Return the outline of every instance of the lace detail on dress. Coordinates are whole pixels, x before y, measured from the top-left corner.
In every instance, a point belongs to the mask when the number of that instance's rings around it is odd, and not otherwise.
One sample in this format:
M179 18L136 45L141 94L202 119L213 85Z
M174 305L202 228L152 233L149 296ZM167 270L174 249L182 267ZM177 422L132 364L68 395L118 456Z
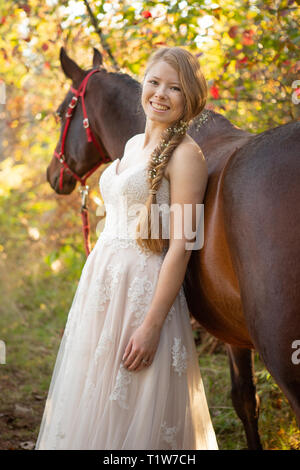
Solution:
M95 352L95 357L94 355L95 362L97 362L100 356L107 354L111 348L114 342L112 336L108 331L107 329L104 329L101 335L97 346Z
M135 167L130 167L118 174L116 169L120 158L114 161L103 171L99 181L100 190L104 203L106 211L105 227L99 237L102 241L110 245L114 250L118 250L122 248L134 247L141 256L140 260L143 266L147 257L153 253L149 250L145 252L136 242L135 238L135 234L140 211L144 209L144 205L148 197L148 161L137 163ZM162 210L166 205L170 207L170 200L169 181L163 177L157 193L157 202ZM164 233L169 233L169 216L163 218ZM141 143L145 134L140 134L139 144Z
M181 338L176 338L175 336L174 341L172 348L172 356L173 360L172 365L174 369L181 377L182 373L186 372L187 364L187 352L185 347L182 343Z
M120 407L128 410L129 406L127 402L128 392L128 386L131 382L132 378L132 372L128 370L124 367L122 362L116 378L116 382L113 390L108 399L117 401Z
M176 435L178 431L178 430L177 426L172 427L168 427L166 422L165 420L161 426L161 430L162 440L168 444L171 448L172 449L177 449L176 439Z
M149 307L153 294L153 284L146 276L140 277L136 276L132 282L128 290L128 297L131 303L131 307L130 311L134 314L134 319L131 323L131 326L139 326L142 322L147 312L147 308Z
M90 312L95 313L93 312L99 313L104 311L105 304L110 300L114 291L119 284L124 271L122 264L110 263L112 264L108 264L106 271L105 276L103 276L103 272L95 281L95 287L91 295L90 305Z
M104 231L100 234L99 239L104 245L109 246L114 254L117 254L120 250L124 249L133 248L136 250L138 256L139 266L142 271L145 268L147 263L147 260L151 254L150 250L144 252L141 248L136 242L135 240L131 239L125 239L115 238L109 233Z

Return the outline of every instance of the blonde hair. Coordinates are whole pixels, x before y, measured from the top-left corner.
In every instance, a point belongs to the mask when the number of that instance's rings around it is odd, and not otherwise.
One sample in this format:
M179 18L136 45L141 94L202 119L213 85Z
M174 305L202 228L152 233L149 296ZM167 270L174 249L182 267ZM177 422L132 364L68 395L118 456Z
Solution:
M182 116L162 133L161 140L150 156L148 168L149 196L146 202L146 210L140 213L136 230L136 242L143 249L150 250L155 253L161 253L164 248L168 246L168 239L162 239L161 229L159 233L159 238L151 238L151 205L156 203L156 192L159 188L163 177L165 169L175 149L183 139L189 126L190 121L204 109L207 97L207 84L202 72L197 58L187 50L177 47L164 47L159 49L153 53L147 63L143 81L153 65L162 60L172 67L177 72L184 97L184 110ZM141 238L145 234L146 238Z

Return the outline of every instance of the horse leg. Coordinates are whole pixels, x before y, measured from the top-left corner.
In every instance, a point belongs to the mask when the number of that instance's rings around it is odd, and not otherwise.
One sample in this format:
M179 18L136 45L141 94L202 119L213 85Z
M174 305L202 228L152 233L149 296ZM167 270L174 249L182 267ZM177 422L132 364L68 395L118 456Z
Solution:
M253 351L248 349L236 347L226 343L226 347L229 360L232 386L231 393L232 401L236 412L243 424L245 431L249 450L262 450L258 429L259 403L259 398L256 392L253 362Z
M263 338L258 335L253 334L254 341L258 352L265 365L287 398L294 412L299 428L300 426L300 377L299 362L293 360L294 353L293 344L300 342L299 328L294 327L295 332L293 333L292 328L288 328L284 329L285 325L283 323L279 324L272 318L274 322L274 327L269 328L269 339ZM292 326L292 319L289 324ZM261 327L265 328L264 323ZM297 353L294 357L297 359Z

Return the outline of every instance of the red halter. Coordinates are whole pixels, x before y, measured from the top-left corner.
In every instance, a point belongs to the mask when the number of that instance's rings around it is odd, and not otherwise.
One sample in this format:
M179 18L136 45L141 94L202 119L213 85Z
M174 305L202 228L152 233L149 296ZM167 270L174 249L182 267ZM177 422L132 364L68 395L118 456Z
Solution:
M82 196L81 212L86 255L88 256L91 250L90 248L89 231L88 209L86 205L86 196L87 198L89 188L86 184L87 178L92 175L101 164L111 161L110 157L106 155L102 147L95 138L93 133L90 128L84 100L84 96L88 80L92 74L101 71L97 69L94 69L87 74L76 91L72 86L70 89L74 94L68 107L66 114L66 123L63 132L61 144L61 149L59 153L55 150L54 155L58 159L62 166L60 171L59 184L59 188L62 189L63 183L63 174L64 170L70 173L76 180L80 182L80 192ZM81 97L82 107L84 117L83 122L83 127L85 128L88 142L93 142L97 148L101 156L100 162L98 163L82 177L81 177L71 170L65 159L64 152L66 137L74 109L76 106L78 101L78 97Z

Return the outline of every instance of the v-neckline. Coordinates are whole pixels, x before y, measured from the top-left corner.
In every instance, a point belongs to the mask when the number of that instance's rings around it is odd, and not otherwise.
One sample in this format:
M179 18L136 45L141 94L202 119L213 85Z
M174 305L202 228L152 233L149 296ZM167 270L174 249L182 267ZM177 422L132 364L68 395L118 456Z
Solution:
M123 174L124 173L131 169L136 168L142 165L148 164L148 160L145 160L134 165L132 165L126 168L120 173L118 173L119 163L120 165L121 160L122 159L118 158L114 161L118 162L116 161L120 162L114 167L115 171L115 175L120 178ZM142 137L146 134L142 133L144 134L140 134L140 140L138 144L140 144L142 141ZM121 158L124 158L124 154L123 157Z

